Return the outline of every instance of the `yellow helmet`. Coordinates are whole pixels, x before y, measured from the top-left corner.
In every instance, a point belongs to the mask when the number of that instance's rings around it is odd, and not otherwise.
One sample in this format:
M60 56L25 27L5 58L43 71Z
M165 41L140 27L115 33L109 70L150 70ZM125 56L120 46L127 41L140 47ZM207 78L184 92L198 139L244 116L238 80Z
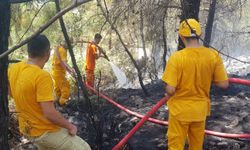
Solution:
M179 35L183 36L184 37L193 37L200 36L201 34L201 26L200 24L197 20L193 19L188 19L183 21L182 21L180 25L179 32L178 30ZM190 28L190 26L192 28L192 32Z

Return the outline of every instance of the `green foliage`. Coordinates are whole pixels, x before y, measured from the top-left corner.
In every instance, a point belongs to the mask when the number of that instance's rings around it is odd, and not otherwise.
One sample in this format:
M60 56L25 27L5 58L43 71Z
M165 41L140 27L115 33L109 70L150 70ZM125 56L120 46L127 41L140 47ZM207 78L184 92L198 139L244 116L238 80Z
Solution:
M173 51L176 49L178 36L176 30L179 24L178 16L181 11L179 1L175 0L160 0L156 1L152 0L106 0L110 19L118 30L122 37L123 41L138 63L146 63L139 66L143 67L143 73L147 78L147 74L157 73L162 63L163 44L162 33L164 32L162 28L163 24L163 16L166 15L164 24L167 36L167 46ZM91 1L74 9L63 16L69 35L75 40L80 40L91 41L95 33L100 32L104 37L100 45L106 51L112 62L124 70L129 79L134 81L136 78L136 71L117 36L108 23L106 23L102 13L95 1ZM54 0L38 0L28 3L18 4L12 5L10 47L16 45L29 27L28 32L24 35L24 39L29 36L41 26L47 22L51 18L56 14ZM234 36L222 33L226 30L221 27L227 27L228 31L243 30L248 30L249 18L249 11L248 7L250 4L245 0L226 0L224 1L218 1L215 20L215 29L219 35L213 35L215 45L220 48L229 49L225 44L230 39L241 42L244 47L249 47L247 37L240 35L242 40L237 40L238 36ZM58 20L43 33L50 39L52 47L57 46L64 38L59 25ZM112 83L115 79L108 62L100 58L97 62L97 67L96 72L102 71L102 76L108 81ZM84 73L85 52L87 43L73 43L75 55L80 69ZM138 58L138 49L142 48L141 30L143 31L148 58L146 62ZM204 29L206 20L209 1L202 1L200 13L201 22ZM26 59L26 45L10 55L11 59ZM63 9L72 3L72 0L61 0L61 8ZM35 18L34 17L38 11L43 5L43 7ZM236 42L231 42L234 46ZM140 16L142 14L143 21ZM141 20L143 24L141 28ZM30 25L33 19L33 23ZM102 5L104 6L103 0Z

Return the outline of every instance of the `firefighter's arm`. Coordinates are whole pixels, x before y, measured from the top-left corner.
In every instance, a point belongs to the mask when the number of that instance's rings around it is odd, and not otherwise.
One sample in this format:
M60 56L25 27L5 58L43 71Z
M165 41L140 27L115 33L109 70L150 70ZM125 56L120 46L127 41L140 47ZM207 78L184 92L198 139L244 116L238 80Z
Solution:
M214 72L213 78L213 82L216 86L220 88L225 89L229 87L229 83L227 73L223 63L223 61L219 54L218 54L216 58L217 58L216 66Z
M74 71L75 73L74 69L73 69L68 65L66 61L61 61L61 66L66 70L73 73Z
M224 81L216 82L213 83L218 87L223 89L227 89L229 86L229 81L227 80Z
M109 61L110 61L107 55L106 56L106 52L102 49L104 48L101 48L101 47L97 45L99 53L99 57L102 57L108 60Z
M75 71L68 65L67 60L67 53L68 52L64 51L59 52L59 48L58 46L56 50L57 56L58 58L62 67L69 72L74 73Z
M64 118L62 114L55 109L53 101L48 101L50 102L40 102L40 105L42 109L44 115L48 120L57 125L68 130L69 134L73 136L76 135L77 131L77 130L76 126L75 126L66 119Z
M100 51L99 53L97 52L93 55L95 55L95 59L101 58L100 57Z
M173 96L175 94L176 90L176 88L172 86L168 85L166 85L165 90L167 95L169 96Z

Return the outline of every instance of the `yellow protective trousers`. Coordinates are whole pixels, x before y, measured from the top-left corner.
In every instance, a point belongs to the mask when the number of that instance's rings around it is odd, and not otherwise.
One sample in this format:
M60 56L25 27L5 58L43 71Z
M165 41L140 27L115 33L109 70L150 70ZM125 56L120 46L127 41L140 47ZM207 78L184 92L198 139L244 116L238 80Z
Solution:
M94 70L89 70L87 69L85 70L86 74L86 84L92 87L94 87L94 81L95 79Z
M30 139L38 148L38 150L91 150L91 149L87 142L86 142L78 136L71 136L66 129L62 129L56 132L47 132L40 136L41 137L34 138L30 138Z
M65 76L65 72L61 72L61 73L57 71L55 72L57 73L53 72L52 75L52 76L54 80L54 90L56 95L59 99L59 103L62 105L64 105L67 100L69 99L70 95L70 84L68 80L67 80Z
M188 138L189 148L189 150L202 150L203 143L204 139L205 121L195 122L185 122L177 120L175 117L170 114L169 117L169 123L167 136L168 138L168 150L183 150L186 142L186 138Z

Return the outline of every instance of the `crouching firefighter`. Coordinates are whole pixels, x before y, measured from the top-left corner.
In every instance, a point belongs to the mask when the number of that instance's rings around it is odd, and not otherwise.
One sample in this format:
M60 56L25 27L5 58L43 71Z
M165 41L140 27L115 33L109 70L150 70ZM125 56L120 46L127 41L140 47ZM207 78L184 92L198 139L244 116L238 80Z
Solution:
M82 139L77 135L77 127L68 121L60 112L55 109L54 102L53 82L51 76L47 71L43 70L44 65L46 64L49 59L50 55L50 43L46 36L42 35L39 35L34 38L28 43L28 60L23 62L18 63L11 65L8 71L9 87L9 93L13 98L15 102L16 110L18 113L19 128L21 133L37 146L39 150L91 150L90 146Z

